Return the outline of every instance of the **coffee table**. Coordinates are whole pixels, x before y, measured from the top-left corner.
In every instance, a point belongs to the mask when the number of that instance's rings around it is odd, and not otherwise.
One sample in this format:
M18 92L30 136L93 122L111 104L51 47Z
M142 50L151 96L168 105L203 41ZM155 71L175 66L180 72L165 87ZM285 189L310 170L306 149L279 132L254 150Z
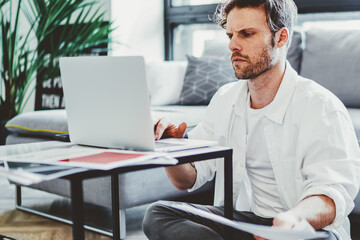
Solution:
M153 164L151 165L143 165L127 167L121 167L105 171L101 170L89 170L62 177L69 180L70 186L72 217L73 239L80 240L85 239L84 228L84 212L83 189L83 180L103 176L111 176L111 195L112 209L113 239L120 239L120 227L119 204L119 189L118 174L145 169L165 166L166 165ZM232 171L232 149L220 146L212 146L208 147L180 151L169 153L170 156L177 159L179 164L219 158L224 158L224 211L225 217L232 219L233 207L233 192L232 188L233 182ZM17 187L17 196L16 201L18 206L21 206L21 192L20 187ZM228 240L231 236L231 231L228 231Z

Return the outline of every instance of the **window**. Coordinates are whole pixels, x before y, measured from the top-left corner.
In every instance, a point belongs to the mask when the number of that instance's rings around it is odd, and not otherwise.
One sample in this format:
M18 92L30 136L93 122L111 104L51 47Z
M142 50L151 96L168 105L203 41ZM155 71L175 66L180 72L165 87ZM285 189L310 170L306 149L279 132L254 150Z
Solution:
M165 60L184 60L186 54L200 56L207 40L216 39L222 39L222 33L226 37L224 31L218 26L211 21L212 17L216 9L218 0L164 0L165 11L164 15L165 21ZM297 5L300 14L298 21L299 24L313 24L332 25L329 21L338 21L347 20L347 26L354 24L359 25L360 15L360 0L294 0Z
M220 40L227 41L227 37L225 33L225 30L216 24L208 23L198 24L183 24L179 25L174 28L173 51L173 60L185 60L185 54L190 55L200 57L202 53L207 41L215 39Z
M171 0L171 5L172 7L183 6L203 5L210 4L215 4L219 2L219 0Z

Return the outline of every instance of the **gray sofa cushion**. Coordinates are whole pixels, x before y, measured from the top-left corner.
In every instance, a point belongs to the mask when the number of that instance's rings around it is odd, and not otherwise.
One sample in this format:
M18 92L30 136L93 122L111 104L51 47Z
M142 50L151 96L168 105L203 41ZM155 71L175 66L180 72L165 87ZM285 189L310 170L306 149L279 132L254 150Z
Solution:
M164 168L161 167L132 172L119 175L119 199L120 209L123 209L148 203L162 199L170 199L189 195L188 191L180 191L175 188L168 179ZM111 206L111 198L110 177L98 177L100 178L89 179L84 181L84 201L95 205L107 207ZM33 188L60 195L66 197L70 197L70 188L69 181L62 179L57 179L29 186ZM197 192L205 191L203 189Z
M40 137L53 137L57 134L67 134L68 132L67 118L65 110L46 110L42 111L38 111L28 112L18 115L7 122L5 126L10 133L15 133L25 135Z
M50 139L54 139L55 135L61 133L67 133L68 131L67 119L65 110L46 110L42 111L36 111L24 113L17 116L10 120L6 125L6 126L10 133L6 140L7 145L11 144L24 143L43 141L47 141ZM206 108L205 106L187 106L169 105L167 106L156 106L152 107L152 115L155 117L165 117L170 119L174 123L178 125L183 121L187 122L188 126L187 132L201 121Z
M6 145L10 145L17 144L27 143L42 142L49 141L49 138L38 136L40 137L34 137L27 135L23 135L14 133L10 133L6 138ZM51 140L53 140L52 138Z
M348 111L353 123L355 130L357 138L360 145L360 109L352 108L348 108Z
M287 55L287 59L293 68L299 73L301 68L302 52L302 35L303 33L299 31L294 31L292 39Z
M341 30L311 29L306 32L305 47L303 54L300 75L314 80L331 91L348 107L360 107L360 96L359 92L360 88L360 43L360 30Z

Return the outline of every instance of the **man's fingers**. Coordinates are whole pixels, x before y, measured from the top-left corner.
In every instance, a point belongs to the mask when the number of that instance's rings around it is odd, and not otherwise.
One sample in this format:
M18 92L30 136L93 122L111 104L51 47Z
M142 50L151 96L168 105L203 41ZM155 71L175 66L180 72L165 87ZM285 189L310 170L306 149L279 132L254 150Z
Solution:
M301 220L295 217L295 216L288 212L283 212L281 213L280 213L276 216L275 217L273 221L273 227L278 227L286 229L291 229L295 227L295 225L299 223L300 221Z
M154 130L155 140L158 140L162 138L168 138L166 137L175 138L183 138L187 127L187 124L184 122L177 126L171 123L168 119L164 118L163 118L158 121L159 122L154 123Z
M188 125L184 122L182 122L178 127L177 136L178 138L182 138L184 137L187 126Z
M169 125L169 122L165 119L160 119L155 126L155 140L159 140L162 136L165 131Z
M256 235L253 235L255 240L268 240L266 239Z

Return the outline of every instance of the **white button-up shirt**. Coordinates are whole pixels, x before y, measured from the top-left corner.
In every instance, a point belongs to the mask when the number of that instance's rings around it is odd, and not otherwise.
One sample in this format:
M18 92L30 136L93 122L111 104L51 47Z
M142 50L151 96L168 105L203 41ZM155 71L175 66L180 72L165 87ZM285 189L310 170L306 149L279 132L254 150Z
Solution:
M285 74L276 96L264 115L270 119L264 129L266 149L259 149L268 153L272 165L279 194L280 202L284 209L291 209L300 201L310 195L325 195L334 200L336 207L336 217L333 223L325 228L332 231L342 239L350 239L349 222L347 218L354 206L353 200L356 196L359 189L360 177L360 151L352 122L346 109L339 99L330 92L313 81L300 77L287 62ZM202 122L189 133L189 138L216 140L219 144L233 148L233 192L234 208L239 211L251 211L251 186L245 169L246 151L246 98L248 90L247 81L241 80L235 83L228 84L219 89L210 102ZM224 206L224 166L223 159L195 162L197 170L197 179L191 191L197 189L207 181L212 180L216 172L214 204L218 206Z

